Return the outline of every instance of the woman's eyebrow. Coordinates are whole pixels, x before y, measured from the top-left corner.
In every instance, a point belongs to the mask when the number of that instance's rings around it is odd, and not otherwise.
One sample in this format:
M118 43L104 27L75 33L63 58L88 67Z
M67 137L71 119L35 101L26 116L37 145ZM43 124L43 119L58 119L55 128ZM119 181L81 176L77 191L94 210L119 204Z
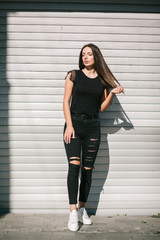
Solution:
M92 51L87 51L89 52L83 52L82 54L88 53L92 53Z

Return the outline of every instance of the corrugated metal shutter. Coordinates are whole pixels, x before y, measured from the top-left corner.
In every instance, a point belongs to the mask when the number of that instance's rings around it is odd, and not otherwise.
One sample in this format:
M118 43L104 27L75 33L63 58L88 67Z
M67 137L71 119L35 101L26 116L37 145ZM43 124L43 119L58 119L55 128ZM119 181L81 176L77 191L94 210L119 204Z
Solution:
M118 96L111 107L106 112L101 114L102 138L99 152L96 162L93 177L92 187L89 198L88 207L93 214L97 210L97 214L156 214L160 209L160 151L159 147L160 139L160 65L159 61L160 53L160 14L122 13L36 12L8 12L7 17L7 27L6 29L2 11L1 26L1 62L0 113L1 147L0 154L1 174L0 179L1 209L10 208L11 212L68 213L68 201L66 184L67 168L67 162L63 145L62 136L64 120L62 106L64 87L64 78L68 70L77 69L79 51L84 44L91 42L99 46L108 64L115 75L125 88L125 95Z

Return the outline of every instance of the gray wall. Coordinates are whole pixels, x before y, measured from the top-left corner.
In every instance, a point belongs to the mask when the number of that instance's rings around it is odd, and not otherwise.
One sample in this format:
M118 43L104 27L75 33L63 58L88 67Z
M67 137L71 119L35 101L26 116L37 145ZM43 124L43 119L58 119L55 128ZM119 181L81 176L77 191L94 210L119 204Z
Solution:
M81 47L86 43L91 42L99 46L110 68L121 83L125 88L125 95L119 95L106 112L100 114L102 138L93 176L93 180L88 205L91 213L102 215L127 214L157 214L160 210L160 88L160 65L159 61L160 53L160 15L155 13L120 13L56 12L23 11L18 10L10 12L1 11L0 33L1 39L0 52L1 71L0 90L0 125L1 136L0 165L0 188L1 212L8 209L12 212L68 213L68 201L66 184L67 168L67 162L63 145L62 136L64 120L62 107L64 88L64 78L68 70L78 69L78 57Z

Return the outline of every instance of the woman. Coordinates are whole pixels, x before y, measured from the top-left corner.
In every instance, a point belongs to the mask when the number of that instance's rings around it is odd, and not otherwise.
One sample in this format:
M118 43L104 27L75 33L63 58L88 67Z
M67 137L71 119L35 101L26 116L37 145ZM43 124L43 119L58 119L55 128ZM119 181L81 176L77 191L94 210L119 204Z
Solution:
M66 122L64 128L64 143L68 161L68 172L67 183L70 207L70 213L68 227L71 231L77 231L79 227L78 225L78 221L88 225L92 223L90 218L88 216L85 208L91 185L92 173L96 156L99 148L100 138L100 122L98 114L99 110L104 111L110 104L115 94L123 92L123 88L112 74L105 61L98 47L93 44L86 44L81 50L79 58L79 70L73 70L68 72L65 83L65 88L63 106L64 114ZM77 207L77 202L79 175L80 163L81 165L81 177L78 208ZM82 158L80 162L81 154L82 149ZM118 83L118 87L116 83Z

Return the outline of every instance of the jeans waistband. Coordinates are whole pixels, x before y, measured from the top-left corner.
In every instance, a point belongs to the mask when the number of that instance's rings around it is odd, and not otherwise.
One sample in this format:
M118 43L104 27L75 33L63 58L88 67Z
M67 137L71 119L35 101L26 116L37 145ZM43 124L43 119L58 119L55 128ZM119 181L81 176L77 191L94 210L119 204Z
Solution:
M99 118L99 115L97 114L88 115L79 113L71 113L72 116L78 117L82 119L95 119Z

